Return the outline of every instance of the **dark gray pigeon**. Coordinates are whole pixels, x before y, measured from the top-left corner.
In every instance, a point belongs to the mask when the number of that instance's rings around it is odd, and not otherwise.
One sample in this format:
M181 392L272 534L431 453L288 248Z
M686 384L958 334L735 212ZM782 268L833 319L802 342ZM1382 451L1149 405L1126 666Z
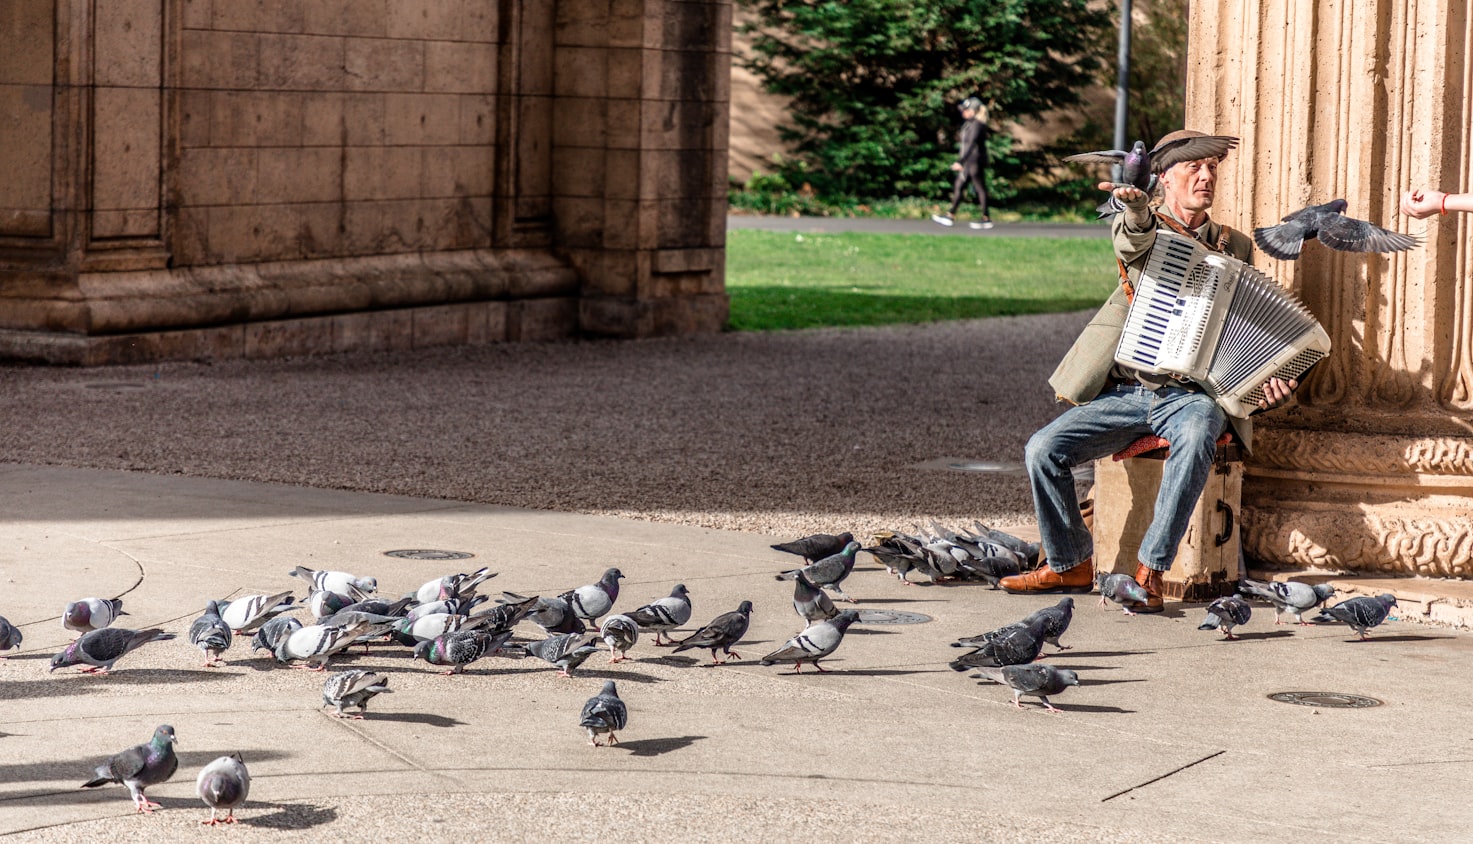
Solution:
M870 554L905 585L915 585L907 576L908 572L919 567L919 546L910 547L901 537L892 535L886 537L877 545L861 549Z
M158 726L149 741L117 753L94 770L94 778L82 784L81 788L92 788L111 783L121 783L129 790L137 812L150 813L161 805L148 801L144 793L147 787L166 781L177 771L178 761L174 748L177 739L172 725Z
M239 753L217 758L201 770L196 781L196 791L201 800L212 810L209 821L202 821L200 825L232 824L236 822L233 815L234 809L243 805L249 794L251 777ZM217 817L220 809L226 810L228 814L224 818Z
M1130 615L1137 614L1132 610L1131 606L1143 604L1148 600L1149 596L1145 589L1130 575L1105 572L1097 572L1095 581L1101 593L1100 606L1105 606L1107 600L1120 604L1125 614Z
M414 649L414 657L424 660L432 665L449 666L449 670L440 673L447 676L462 673L466 666L501 647L511 638L511 631L492 633L482 630L461 631L445 634L435 639L421 642Z
M618 568L608 568L597 583L585 585L561 594L558 597L567 602L579 619L597 626L597 619L609 612L618 596L620 588L618 580L625 578Z
M1239 638L1232 633L1234 627L1246 624L1251 617L1251 606L1243 598L1233 595L1218 597L1206 609L1206 617L1198 629L1202 630L1221 629L1228 641Z
M1329 248L1340 251L1364 253L1390 253L1408 250L1421 244L1420 239L1412 235L1390 231L1368 222L1345 216L1348 203L1342 198L1324 204L1310 206L1285 216L1280 224L1270 227L1254 228L1254 240L1265 253L1281 261L1298 259L1305 241L1316 239Z
M627 658L627 653L638 641L640 629L638 624L627 615L615 614L605 618L600 629L600 637L610 648L610 664L617 663Z
M280 616L271 619L261 626L253 636L251 644L252 653L262 650L274 652L279 643L304 626L302 621L294 617L288 616Z
M1163 137L1148 153L1142 140L1136 140L1130 151L1118 150L1105 150L1065 156L1064 161L1116 165L1120 166L1119 179L1113 183L1117 187L1132 186L1148 194L1154 190L1160 173L1177 163L1212 157L1221 158L1238 145L1238 137L1208 135L1181 137L1168 141ZM1123 210L1108 200L1097 209L1103 217Z
M786 571L776 576L777 580L795 580L799 571L803 572L809 581L816 586L832 590L844 600L855 603L854 599L845 594L841 586L842 581L848 577L854 566L856 554L862 548L859 542L851 541L838 553L824 558L803 568Z
M606 680L599 694L588 700L581 710L580 725L586 729L591 746L599 746L598 735L603 734L608 736L608 744L613 745L619 743L615 731L623 729L627 723L627 707L618 695L615 680Z
M370 700L378 694L393 692L388 687L389 676L380 673L359 669L337 672L326 679L323 686L323 706L335 706L335 712L331 714L335 717L362 720ZM344 707L356 707L359 713L350 716L344 712Z
M572 634L582 634L587 630L581 618L577 616L569 602L560 597L539 597L526 614L526 618L539 626L549 635Z
M216 667L222 663L221 654L230 647L232 640L232 629L223 619L219 611L218 601L210 600L202 616L192 623L188 633L190 643L199 648L205 657L204 667Z
M497 599L495 605L476 614L487 616L487 621L483 628L492 631L509 630L531 613L541 599L537 596L527 597L504 591L501 598Z
M93 674L108 674L117 660L128 653L150 642L174 639L175 635L156 628L139 631L122 628L106 628L86 633L72 642L61 652L53 656L49 669L54 672L57 668L84 663L90 666L81 670Z
M980 636L967 638L954 643L953 647L971 647L976 649L948 663L953 670L964 671L974 668L1024 664L1031 663L1040 656L1045 641L1044 632L1049 625L1049 617L1033 615L1026 622L1008 625Z
M800 572L795 578L793 605L798 614L810 622L832 619L839 612L826 592L813 584Z
M740 641L747 631L753 606L752 601L742 601L737 610L721 614L699 630L679 642L674 652L697 648L710 649L714 665L724 664L725 660L718 659L717 651L722 649L727 656L741 659L740 655L734 652L731 648Z
M794 663L796 673L801 673L801 664L808 662L820 673L827 673L818 662L831 655L840 645L849 626L858 620L858 612L851 610L839 612L832 619L812 622L802 631L787 641L784 646L762 658L760 664L765 666L783 662Z
M1381 624L1388 616L1392 606L1397 606L1397 601L1394 595L1386 593L1373 597L1355 597L1324 609L1314 620L1318 622L1343 622L1350 626L1357 634L1360 640L1366 640L1368 630Z
M558 668L558 677L571 677L573 671L597 651L598 638L591 638L586 641L581 641L581 634L566 634L528 643L524 647L528 655L537 657Z
M3 617L0 617L0 651L19 648L23 640L23 636L20 630ZM0 659L6 658L0 655Z
M237 635L253 633L271 619L281 614L296 609L292 592L285 591L273 595L255 594L243 596L232 600L221 600L216 602L221 617Z
M1047 710L1054 712L1060 711L1050 703L1049 696L1060 694L1069 687L1078 685L1078 677L1074 670L1062 669L1046 664L1040 663L1025 665L1010 665L999 667L979 667L977 674L972 676L1003 684L1012 689L1016 708L1022 709L1020 697L1026 695L1039 697Z
M627 614L641 629L655 631L655 646L667 646L676 644L673 640L666 642L662 641L662 634L679 627L688 622L692 613L692 606L687 588L684 584L677 584L672 590L669 596L658 599L636 609Z
M845 532L838 535L820 533L807 536L790 542L771 545L772 549L800 556L810 563L841 552L854 538L852 533Z
M1029 627L1036 620L1043 620L1041 636L1044 642L1054 645L1062 650L1070 647L1061 644L1060 637L1071 625L1075 599L1071 597L1063 597L1053 606L1041 608L1018 622L1003 629L1018 627Z
M90 597L68 603L65 607L62 618L64 627L80 634L109 627L119 616L128 614L122 610L122 599L105 599Z
M1281 614L1288 611L1293 617L1295 622L1301 625L1313 624L1303 620L1302 614L1314 607L1320 605L1334 595L1336 589L1328 583L1308 584L1295 581L1276 581L1264 582L1244 578L1240 581L1238 592L1246 597L1257 598L1270 602L1275 608L1275 624L1282 624Z

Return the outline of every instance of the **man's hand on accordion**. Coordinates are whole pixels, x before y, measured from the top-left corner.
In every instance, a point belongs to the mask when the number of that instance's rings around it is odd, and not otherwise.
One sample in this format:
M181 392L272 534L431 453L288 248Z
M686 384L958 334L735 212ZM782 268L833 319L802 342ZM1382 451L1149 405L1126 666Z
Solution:
M1258 405L1261 410L1268 410L1280 407L1287 403L1292 395L1292 391L1297 388L1298 382L1294 379L1285 380L1274 377L1270 379L1263 384L1264 399L1260 400Z

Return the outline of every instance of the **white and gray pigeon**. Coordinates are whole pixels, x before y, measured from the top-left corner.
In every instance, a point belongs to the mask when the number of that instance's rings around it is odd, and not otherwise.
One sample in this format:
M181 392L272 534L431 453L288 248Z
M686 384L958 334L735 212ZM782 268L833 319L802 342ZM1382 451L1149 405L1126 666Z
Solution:
M524 648L528 655L538 657L558 669L558 677L571 677L573 672L598 650L598 638L590 638L584 641L581 634L570 633L550 637L546 639L527 643Z
M574 634L583 634L587 628L577 615L569 602L560 597L538 597L525 617L540 627L549 635Z
M255 651L265 650L274 653L278 644L293 633L304 626L302 621L294 617L288 616L279 616L272 619L262 625L252 637L251 648L253 655Z
M492 633L484 630L475 629L448 633L429 641L420 642L413 650L414 658L422 659L432 665L449 668L441 674L448 676L463 673L466 666L495 651L511 639L511 630Z
M1096 576L1096 583L1101 593L1100 606L1104 608L1107 600L1119 604L1127 615L1136 615L1131 606L1145 604L1149 597L1148 593L1132 576L1120 573L1098 572Z
M221 656L230 646L233 638L231 627L222 619L217 601L212 600L207 603L204 613L191 624L188 633L189 641L205 655L204 667L216 667L222 663Z
M1206 609L1206 616L1197 629L1202 630L1221 629L1227 641L1239 639L1232 632L1234 628L1247 623L1251 617L1251 607L1247 601L1237 595L1230 595L1217 598Z
M491 620L491 616L473 616L439 613L412 620L403 618L397 622L394 629L400 642L413 646L421 642L428 641L449 633L484 628Z
M431 615L439 614L468 615L472 609L488 600L488 596L479 596L466 599L456 598L442 599L420 604L408 609L403 617L411 621Z
M597 627L597 619L610 612L620 590L619 582L624 576L618 568L611 567L605 571L598 582L582 586L559 595L571 607L573 612L579 619Z
M352 596L356 601L377 592L377 580L372 577L361 577L347 572L326 570L315 570L302 566L296 566L289 574L307 581L316 590L327 591Z
M1060 694L1069 687L1079 685L1077 673L1069 669L1062 669L1042 663L1023 665L1010 665L999 667L980 667L974 677L990 680L1008 686L1013 692L1015 707L1022 709L1021 696L1026 695L1039 697L1046 709L1052 712L1060 712L1049 700L1049 696Z
M1024 622L1008 625L982 635L966 638L953 643L953 647L970 647L975 649L948 663L953 670L960 671L987 666L1017 665L1031 663L1040 656L1045 640L1045 628L1050 625L1050 617L1034 615Z
M1321 604L1334 595L1336 589L1328 583L1308 584L1295 581L1276 581L1264 582L1245 578L1239 582L1238 592L1244 596L1268 601L1275 606L1275 624L1282 624L1281 615L1286 612L1292 615L1295 622L1306 626L1313 623L1302 620L1303 613Z
M831 619L839 612L827 593L813 584L801 572L794 578L795 582L793 605L796 612L806 620L812 622Z
M810 582L817 586L832 590L844 600L855 604L854 599L844 593L841 584L849 575L854 567L856 554L862 547L858 541L851 541L838 553L822 559L802 568L786 571L775 576L779 580L795 580L799 571L804 573Z
M146 788L168 780L177 771L178 759L174 747L177 740L172 725L158 726L149 741L117 753L95 768L92 779L82 784L81 788L93 788L112 783L120 783L128 788L137 812L150 813L161 804L148 801L144 793Z
M732 650L732 646L736 645L745 635L748 629L753 608L752 602L743 600L735 611L723 613L691 635L680 641L675 649L675 653L694 648L710 649L714 666L724 664L725 660L718 658L717 651L722 649L727 657L741 659L740 655Z
M1253 235L1255 242L1267 255L1280 260L1294 260L1299 257L1305 240L1315 240L1336 251L1364 253L1390 253L1408 250L1420 245L1420 239L1413 235L1391 231L1371 223L1344 215L1349 205L1344 199L1335 199L1327 203L1309 206L1285 216L1277 226L1254 228Z
M150 642L174 639L177 635L154 628L139 631L123 628L106 628L86 633L66 646L64 650L54 655L50 664L50 672L58 668L84 663L89 665L81 671L92 674L108 674L117 660L128 653Z
M316 624L304 626L292 632L279 640L273 652L279 662L288 664L296 660L302 660L304 664L291 666L316 671L325 670L332 656L351 646L357 638L375 625L369 622L363 621L342 625L332 625Z
M606 680L599 694L589 699L584 705L580 714L580 724L587 732L590 745L599 746L598 735L607 735L609 746L619 743L615 731L624 729L627 723L627 707L618 694L615 680Z
M217 601L220 616L238 636L253 633L271 619L283 613L297 609L292 591L285 591L273 595L255 594L242 596L232 600L223 600Z
M371 699L381 693L392 693L392 689L388 688L389 679L387 675L362 669L356 669L331 674L323 683L323 706L335 706L334 717L362 720ZM344 707L355 707L359 712L351 715L344 712Z
M605 618L600 629L600 637L610 648L610 663L617 663L627 658L627 653L638 641L640 629L638 624L627 615L615 614Z
M496 572L491 572L487 566L474 572L451 574L429 581L420 586L412 595L416 603L425 603L448 598L470 598L474 596L480 584L496 576Z
M632 611L627 614L642 630L655 631L655 646L670 646L675 644L674 640L662 641L663 634L679 627L688 622L692 613L692 606L687 587L683 584L676 584L668 596L651 602Z
M66 604L62 619L64 627L80 634L109 627L119 616L129 614L122 610L122 599L105 599L90 597Z
M211 810L209 821L202 821L200 825L232 824L236 822L232 812L243 805L249 794L251 779L240 753L219 757L204 767L197 776L196 793ZM228 813L222 818L217 815L223 808Z
M2 616L0 616L0 651L19 648L23 640L23 635L19 629ZM0 655L0 659L7 658Z
M827 673L818 662L828 657L839 647L849 626L858 620L858 612L846 609L830 619L811 623L802 631L790 639L779 649L763 657L759 663L764 666L786 662L794 663L796 673L801 673L801 663L809 663L820 673Z
M1368 630L1377 626L1387 619L1391 607L1398 605L1395 596L1388 592L1374 597L1355 597L1326 608L1314 620L1318 622L1344 622L1356 632L1360 640L1366 640Z

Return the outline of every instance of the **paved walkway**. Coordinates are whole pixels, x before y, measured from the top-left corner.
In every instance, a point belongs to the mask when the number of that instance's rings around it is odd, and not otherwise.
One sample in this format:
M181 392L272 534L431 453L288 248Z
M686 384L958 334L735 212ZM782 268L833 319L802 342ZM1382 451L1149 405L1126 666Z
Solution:
M1158 617L1126 617L1081 595L1066 651L1048 661L1077 670L1082 684L1055 699L1062 713L1012 708L1007 691L949 670L950 641L1017 619L1051 600L1006 595L973 585L904 587L865 556L846 586L862 608L924 613L928 624L854 627L822 675L755 663L798 629L789 586L772 575L792 562L753 533L448 501L221 480L0 464L0 612L24 628L25 648L0 665L0 832L24 840L509 840L554 837L576 841L854 840L1159 841L1447 841L1465 838L1473 813L1463 796L1473 772L1466 715L1473 636L1391 621L1361 644L1340 627L1275 627L1261 607L1236 643L1199 629L1200 607L1177 607ZM69 639L57 616L69 598L123 595L129 626L184 631L207 599L303 586L286 573L296 564L377 575L382 593L397 596L442 573L486 564L499 573L491 587L543 595L592 581L609 564L628 574L616 608L627 610L687 584L699 623L748 599L757 607L738 663L712 668L705 652L670 653L642 639L629 662L611 666L597 656L570 680L531 660L483 659L464 676L444 678L388 647L339 661L389 672L394 693L376 699L366 721L342 722L319 711L321 676L277 667L235 643L222 668L206 669L183 639L145 646L105 678L47 669L47 658ZM162 722L176 727L183 764L172 780L149 791L164 809L136 817L122 787L77 789L106 755L143 740ZM211 758L239 750L255 777L236 830L201 830L193 777ZM607 679L616 679L631 712L620 748L589 748L576 724L580 705ZM1352 692L1385 702L1374 708L1342 710L1275 703L1267 695L1284 691ZM475 554L464 565L388 558L391 549L441 549Z

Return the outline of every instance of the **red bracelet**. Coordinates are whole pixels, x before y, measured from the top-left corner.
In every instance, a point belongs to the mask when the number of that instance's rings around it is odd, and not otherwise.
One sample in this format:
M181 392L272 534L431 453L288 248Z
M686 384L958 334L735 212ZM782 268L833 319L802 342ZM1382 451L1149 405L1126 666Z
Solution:
M1446 205L1446 201L1449 195L1450 194L1444 193L1440 205L1440 210L1442 215L1447 215Z

